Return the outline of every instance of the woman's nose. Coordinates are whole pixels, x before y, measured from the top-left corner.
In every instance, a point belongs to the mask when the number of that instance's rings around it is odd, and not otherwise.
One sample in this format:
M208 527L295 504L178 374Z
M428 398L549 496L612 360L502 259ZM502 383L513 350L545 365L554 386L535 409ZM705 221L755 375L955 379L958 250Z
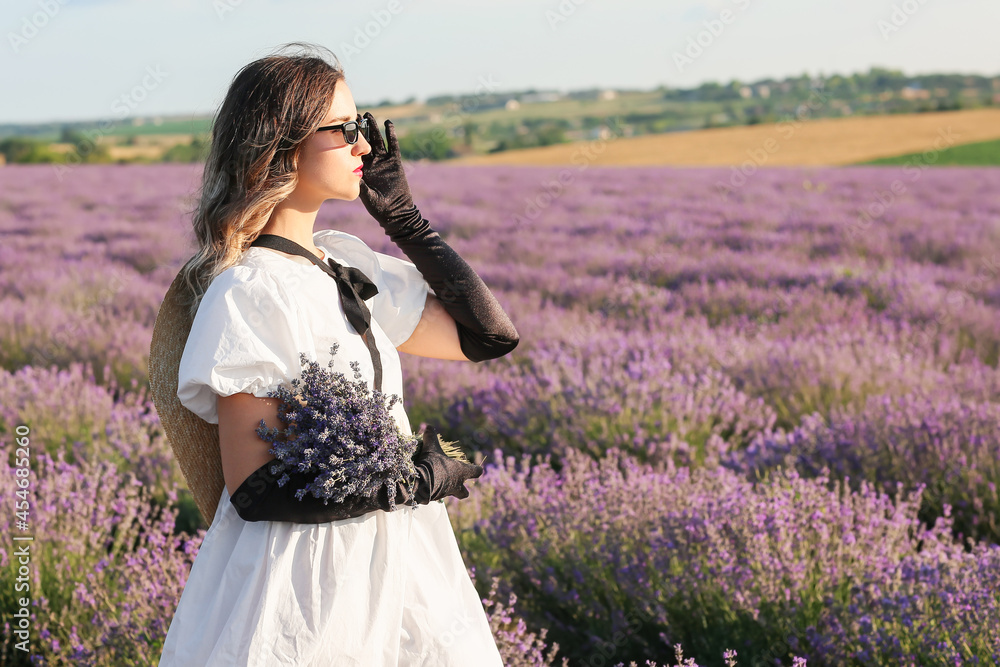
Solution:
M363 134L359 133L358 141L354 145L354 154L359 155L364 155L370 153L371 146L365 138Z

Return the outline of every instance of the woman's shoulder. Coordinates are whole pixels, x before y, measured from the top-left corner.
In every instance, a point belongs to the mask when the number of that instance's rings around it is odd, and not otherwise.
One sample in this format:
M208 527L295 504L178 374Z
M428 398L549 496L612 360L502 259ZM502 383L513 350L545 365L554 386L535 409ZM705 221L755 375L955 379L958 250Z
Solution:
M255 261L248 261L246 255L237 263L228 267L219 273L210 283L209 289L226 289L238 286L257 285L266 284L271 277L267 266Z
M360 237L341 230L331 229L317 230L313 235L314 241L318 243L321 241L327 244L344 244L350 246L361 246L368 247Z
M205 293L205 299L222 300L231 303L235 295L244 295L256 299L270 299L285 300L285 290L273 267L263 262L255 261L244 256L238 263L226 268L211 281Z
M315 232L313 236L314 242L318 247L322 247L327 254L341 263L358 268L370 276L379 263L378 253L373 250L358 236L338 230L328 229Z
M315 232L313 238L316 245L338 254L356 254L360 256L373 256L374 252L360 237L340 230L328 229Z

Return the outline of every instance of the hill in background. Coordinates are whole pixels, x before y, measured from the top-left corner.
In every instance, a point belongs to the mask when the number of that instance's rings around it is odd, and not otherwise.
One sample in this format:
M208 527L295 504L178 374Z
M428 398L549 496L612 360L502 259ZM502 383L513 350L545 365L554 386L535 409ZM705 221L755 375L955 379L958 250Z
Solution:
M668 163L709 164L730 163L731 150L689 157L666 137L698 130L760 127L785 143L770 164L797 157L790 140L801 143L797 127L813 120L942 113L955 110L1000 108L1000 77L933 74L909 77L896 70L872 68L866 73L813 78L805 75L777 80L709 82L690 89L619 90L593 89L565 93L551 90L495 91L486 81L477 94L436 96L426 100L382 101L375 105L359 104L359 110L371 110L379 121L392 118L406 160L458 160L471 164L484 160L546 160L575 144L613 139L636 139L620 164L655 164L664 147L675 152ZM9 162L138 162L203 160L208 145L211 117L205 114L174 117L125 118L86 122L36 125L0 125L0 153ZM875 152L859 152L859 159L870 159L922 148L902 136L903 145L895 149L887 138ZM758 133L743 135L750 144L735 143L743 150L755 148ZM727 140L728 135L711 135L710 143ZM996 138L977 135L959 141ZM536 154L525 149L548 149Z
M456 164L588 165L598 166L627 165L728 166L844 165L886 158L885 164L902 164L908 159L922 159L928 164L936 164L942 151L965 144L1000 139L1000 108L963 111L811 120L790 120L760 125L711 129L694 132L637 137L610 137L606 140L560 145L452 160ZM1000 165L1000 152L995 141L966 151L951 154L951 164ZM975 162L962 162L963 157ZM901 160L899 154L909 154Z

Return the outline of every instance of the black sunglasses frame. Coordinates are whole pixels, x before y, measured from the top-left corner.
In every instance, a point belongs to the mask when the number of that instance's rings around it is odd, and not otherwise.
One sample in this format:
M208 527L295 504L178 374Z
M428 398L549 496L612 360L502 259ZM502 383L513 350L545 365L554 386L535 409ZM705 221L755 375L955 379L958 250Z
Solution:
M348 145L356 144L362 132L367 142L369 139L369 127L368 120L359 115L357 120L334 125L330 125L317 128L316 132L331 130L341 130L345 141ZM353 141L350 138L350 134L354 135Z

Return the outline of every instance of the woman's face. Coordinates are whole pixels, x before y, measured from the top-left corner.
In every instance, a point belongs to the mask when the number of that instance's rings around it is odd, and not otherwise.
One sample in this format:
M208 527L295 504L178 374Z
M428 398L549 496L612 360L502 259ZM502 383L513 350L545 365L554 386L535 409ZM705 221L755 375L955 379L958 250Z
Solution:
M293 196L317 205L328 199L355 200L360 194L362 156L370 152L370 145L361 132L355 144L347 144L341 130L325 130L312 134L305 142L299 156L298 167L299 181ZM358 112L348 85L342 78L336 85L331 107L318 127L338 124L351 120L358 120Z

